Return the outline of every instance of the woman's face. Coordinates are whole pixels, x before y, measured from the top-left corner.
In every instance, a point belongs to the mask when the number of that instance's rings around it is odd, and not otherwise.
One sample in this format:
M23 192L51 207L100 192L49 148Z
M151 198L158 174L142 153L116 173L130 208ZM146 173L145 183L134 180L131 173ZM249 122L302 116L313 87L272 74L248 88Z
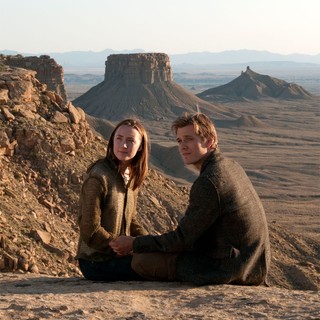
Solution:
M130 126L126 125L121 125L116 131L114 136L114 140L113 151L118 160L123 163L129 164L136 154L141 148L142 137L138 131L134 128Z

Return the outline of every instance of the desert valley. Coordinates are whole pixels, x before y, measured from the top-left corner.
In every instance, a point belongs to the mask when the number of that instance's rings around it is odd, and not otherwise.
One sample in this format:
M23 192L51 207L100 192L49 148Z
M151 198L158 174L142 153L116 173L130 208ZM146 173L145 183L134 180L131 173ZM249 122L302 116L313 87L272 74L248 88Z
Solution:
M79 93L79 87L65 86L63 80L63 68L48 56L30 58L0 55L0 319L161 319L174 317L180 319L320 319L320 313L320 125L320 96L299 85L268 75L260 74L249 66L229 82L217 87L195 92L175 82L168 55L154 54L110 55L106 62L104 80ZM170 127L173 119L184 112L197 111L207 113L217 126L220 149L228 156L238 161L245 169L261 197L268 219L272 250L272 264L269 277L271 287L208 286L196 288L186 284L139 282L105 284L88 282L82 278L74 258L78 239L77 212L78 196L85 169L93 161L105 154L108 137L114 126L120 119L131 116L139 117L148 129L151 149L150 172L140 193L138 212L141 223L153 234L173 229L185 211L189 189L197 174L183 165Z

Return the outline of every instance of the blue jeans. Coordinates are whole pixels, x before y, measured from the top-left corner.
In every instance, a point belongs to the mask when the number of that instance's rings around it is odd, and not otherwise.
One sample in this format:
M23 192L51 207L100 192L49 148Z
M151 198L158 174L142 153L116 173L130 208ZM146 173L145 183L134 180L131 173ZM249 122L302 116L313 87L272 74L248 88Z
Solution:
M108 282L117 281L130 281L135 280L137 281L146 280L139 275L131 268L131 264L132 256L124 256L126 257L115 258L105 261L90 261L82 259L79 259L79 266L82 273L85 278L89 280L98 281L104 281Z

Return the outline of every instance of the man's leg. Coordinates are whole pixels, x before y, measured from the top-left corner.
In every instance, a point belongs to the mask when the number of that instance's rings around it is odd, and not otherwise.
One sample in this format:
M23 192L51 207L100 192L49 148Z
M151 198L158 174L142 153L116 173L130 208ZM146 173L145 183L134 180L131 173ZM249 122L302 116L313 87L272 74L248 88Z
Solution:
M131 265L133 270L141 276L147 279L152 280L168 281L172 281L176 280L176 268L177 254L161 253L134 253Z

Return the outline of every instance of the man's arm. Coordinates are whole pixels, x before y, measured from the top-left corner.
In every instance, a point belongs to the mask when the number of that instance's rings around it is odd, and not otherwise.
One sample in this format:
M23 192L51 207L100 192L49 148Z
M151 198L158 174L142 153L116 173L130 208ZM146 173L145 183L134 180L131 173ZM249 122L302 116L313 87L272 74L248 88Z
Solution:
M190 202L185 215L181 220L175 230L158 236L154 236L150 235L146 236L139 236L134 239L129 240L124 237L116 238L118 239L112 242L117 244L116 250L129 250L130 246L133 251L138 253L147 252L179 252L187 250L192 247L197 240L214 222L220 214L220 205L218 196L216 190L210 180L203 177L197 179L192 187L190 194Z

